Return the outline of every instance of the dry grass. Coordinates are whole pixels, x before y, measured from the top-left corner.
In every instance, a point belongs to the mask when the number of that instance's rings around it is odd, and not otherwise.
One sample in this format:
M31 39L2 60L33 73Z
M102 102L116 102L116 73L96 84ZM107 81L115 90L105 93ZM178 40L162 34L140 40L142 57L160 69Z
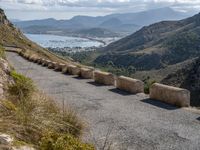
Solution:
M33 84L30 79L16 73L11 73L15 81L15 84L9 86L7 98L9 100L0 100L0 132L9 134L14 136L17 141L20 141L20 143L27 143L33 145L36 149L49 150L49 149L56 150L63 150L67 149L74 150L78 149L83 150L93 150L94 148L89 144L82 143L80 139L84 125L80 118L76 114L76 113L67 107L65 111L61 111L57 104L54 101L44 94L35 89Z

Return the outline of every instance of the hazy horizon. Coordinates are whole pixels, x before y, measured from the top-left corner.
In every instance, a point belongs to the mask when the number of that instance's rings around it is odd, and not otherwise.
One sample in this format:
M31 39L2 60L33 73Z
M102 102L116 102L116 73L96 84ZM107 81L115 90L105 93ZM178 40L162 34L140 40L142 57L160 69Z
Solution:
M40 19L52 18L57 19L69 19L73 17L78 15L95 16L102 16L115 13L129 13L138 12L165 7L169 7L173 9L178 11L185 12L193 14L197 12L200 8L200 0L143 0L47 0L0 0L0 8L4 9L9 19L29 20Z

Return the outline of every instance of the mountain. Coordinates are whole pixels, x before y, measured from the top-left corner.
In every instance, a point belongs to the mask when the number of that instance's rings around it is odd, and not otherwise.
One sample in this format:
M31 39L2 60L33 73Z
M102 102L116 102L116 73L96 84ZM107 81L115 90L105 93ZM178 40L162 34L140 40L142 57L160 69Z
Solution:
M100 38L105 37L116 37L120 36L120 35L107 29L101 28L91 28L87 29L77 30L75 33L78 35L85 37L102 37Z
M53 29L61 32L65 30L68 30L72 32L78 30L93 28L103 28L109 30L113 32L120 33L122 36L127 35L133 33L139 29L143 26L151 24L159 21L166 20L171 20L182 19L188 17L188 13L182 13L174 10L170 8L161 8L157 9L151 10L135 13L113 14L110 15L93 17L87 16L76 16L71 19L67 20L56 20L52 18L41 20L24 21L18 22L14 22L15 25L21 29L26 32L28 27L30 32L30 26L34 26L41 27L43 29L44 26L48 28L55 28ZM33 29L33 33L35 32Z
M105 28L111 28L111 29L121 25L123 24L121 20L116 18L112 18L110 19L109 19L100 24L99 26Z
M151 24L157 22L165 20L177 20L182 19L189 16L187 15L189 14L185 13L179 12L172 9L168 7L164 7L164 8L153 9L151 10L145 11L134 13L116 14L114 14L106 17L110 17L120 19L123 23L130 24L130 23L135 24L142 26L146 26Z
M124 38L109 45L102 50L102 55L95 59L95 63L106 63L109 61L113 61L114 65L123 66L129 67L128 66L132 65L139 70L145 70L160 69L168 65L171 65L182 62L188 59L196 57L200 54L200 45L199 47L200 39L200 13L194 16L180 21L165 21L154 24L147 27L144 27L140 30L131 35Z

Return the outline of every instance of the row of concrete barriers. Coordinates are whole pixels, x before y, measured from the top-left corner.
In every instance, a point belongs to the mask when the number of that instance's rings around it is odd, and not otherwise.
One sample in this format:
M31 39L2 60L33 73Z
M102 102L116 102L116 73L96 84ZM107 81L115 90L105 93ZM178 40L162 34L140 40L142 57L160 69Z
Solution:
M143 93L144 91L144 82L137 79L129 78L131 77L120 76L118 77L112 74L107 72L103 72L99 70L95 70L94 68L90 67L85 67L77 66L73 64L66 64L54 62L35 56L30 56L21 52L19 52L20 55L30 61L46 66L50 69L53 69L57 71L62 71L62 73L68 73L72 75L76 75L86 79L93 79L97 83L108 85L112 85L121 90L136 94L137 93ZM188 90L165 85L157 83L154 83L150 88L150 98L153 99L158 100L174 105L181 107L188 107L190 104L190 93Z

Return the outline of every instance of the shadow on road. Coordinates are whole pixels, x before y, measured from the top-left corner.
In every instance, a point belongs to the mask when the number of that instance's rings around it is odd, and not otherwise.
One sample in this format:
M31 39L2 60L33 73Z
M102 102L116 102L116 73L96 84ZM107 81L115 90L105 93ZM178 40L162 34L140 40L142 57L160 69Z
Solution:
M163 102L151 99L145 99L140 101L142 101L142 102L153 105L157 107L159 107L163 109L170 110L174 110L179 109L179 108L168 104Z
M72 78L75 78L73 79L81 80L85 80L85 79L79 76L76 76Z
M91 82L86 82L88 83L95 86L108 86L108 85L97 83L93 81L89 81Z
M117 89L118 88L113 88L115 89L109 89L109 91L119 94L125 96L133 95L135 94L131 93Z
M200 117L198 117L197 120L200 121Z

